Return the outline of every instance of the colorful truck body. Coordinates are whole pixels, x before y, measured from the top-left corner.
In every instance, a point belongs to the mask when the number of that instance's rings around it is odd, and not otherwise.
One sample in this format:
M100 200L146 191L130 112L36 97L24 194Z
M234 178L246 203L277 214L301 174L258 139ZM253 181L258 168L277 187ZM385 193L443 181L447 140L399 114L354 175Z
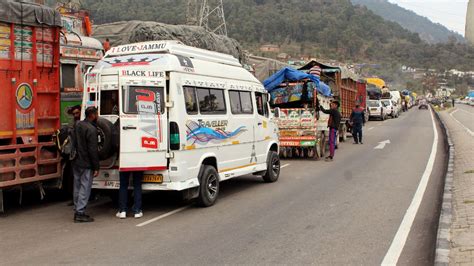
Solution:
M62 4L58 9L61 13L61 17L63 26L63 32L60 39L61 43L60 52L61 76L61 125L66 125L70 123L72 118L68 112L71 107L77 105L81 105L84 88L84 77L87 70L95 65L104 55L104 50L100 41L91 37L90 27L91 28L89 17L87 11L76 11Z
M61 180L61 167L59 155L56 151L52 136L60 126L59 101L59 53L60 47L59 38L61 22L59 13L52 9L42 6L22 2L2 1L0 5L0 97L2 101L0 109L0 212L3 211L3 199L2 190L27 184L36 184L41 190L47 181Z

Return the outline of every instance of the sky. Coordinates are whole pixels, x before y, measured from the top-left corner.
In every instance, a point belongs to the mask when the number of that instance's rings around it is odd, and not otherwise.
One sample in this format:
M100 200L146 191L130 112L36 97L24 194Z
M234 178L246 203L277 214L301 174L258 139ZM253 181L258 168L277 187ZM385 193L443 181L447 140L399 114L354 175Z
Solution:
M413 11L418 14L429 18L431 21L439 23L445 26L449 29L464 35L468 0L389 0L389 2L397 4L400 6Z

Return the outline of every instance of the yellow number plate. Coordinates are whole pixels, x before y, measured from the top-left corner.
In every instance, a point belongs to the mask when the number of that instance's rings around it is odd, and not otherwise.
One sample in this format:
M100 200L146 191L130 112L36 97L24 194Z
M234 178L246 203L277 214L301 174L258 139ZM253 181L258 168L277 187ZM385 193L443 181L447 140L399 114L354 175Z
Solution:
M163 181L163 175L159 174L145 174L143 177L142 181L145 183L162 183Z

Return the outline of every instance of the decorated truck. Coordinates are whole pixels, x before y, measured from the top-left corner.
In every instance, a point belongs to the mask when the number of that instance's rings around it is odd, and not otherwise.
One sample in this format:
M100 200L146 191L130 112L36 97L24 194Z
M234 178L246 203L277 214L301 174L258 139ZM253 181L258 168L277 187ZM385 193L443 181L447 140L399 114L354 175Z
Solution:
M329 86L320 81L319 77L316 73L310 74L290 68L284 68L264 81L265 88L269 91L271 96L270 103L271 107L278 113L278 121L280 148L280 155L285 158L292 158L292 157L317 159L323 157L325 153L328 133L327 125L328 115L319 111L319 104L328 109L332 97Z
M8 0L0 1L0 97L2 101L0 108L0 212L3 212L3 191L9 189L17 189L21 192L25 188L33 187L38 189L43 197L45 187L59 187L61 183L61 163L52 137L60 125L59 92L59 54L60 46L59 39L61 23L60 14L53 9L44 6Z
M104 55L104 50L100 41L91 37L92 33L92 27L88 12L84 10L77 10L68 4L58 4L57 10L61 13L61 17L63 28L60 38L61 45L60 50L61 80L61 125L66 125L70 123L72 118L68 112L72 106L79 105L82 103L82 97L84 89L84 77L87 70L95 65Z
M320 68L320 77L321 81L328 85L333 95L333 100L339 101L340 105L341 121L338 132L338 141L346 141L349 128L349 123L350 116L356 104L358 95L358 83L364 83L364 81L360 80L358 76L347 68L343 66L333 66L313 60L298 70L311 72L311 69ZM361 100L364 101L362 96Z

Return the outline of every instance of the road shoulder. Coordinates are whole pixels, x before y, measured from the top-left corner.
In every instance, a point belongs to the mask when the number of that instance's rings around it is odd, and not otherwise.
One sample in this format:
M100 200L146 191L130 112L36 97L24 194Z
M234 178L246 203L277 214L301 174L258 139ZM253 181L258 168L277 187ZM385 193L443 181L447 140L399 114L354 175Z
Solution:
M472 136L466 132L462 126L453 119L447 111L442 111L439 115L445 126L452 141L452 147L451 151L445 190L443 201L442 215L440 219L440 228L438 232L437 255L437 264L451 264L472 265L474 262L474 171L474 140ZM451 183L448 177L452 177L452 188L450 189ZM449 203L452 202L452 210Z

